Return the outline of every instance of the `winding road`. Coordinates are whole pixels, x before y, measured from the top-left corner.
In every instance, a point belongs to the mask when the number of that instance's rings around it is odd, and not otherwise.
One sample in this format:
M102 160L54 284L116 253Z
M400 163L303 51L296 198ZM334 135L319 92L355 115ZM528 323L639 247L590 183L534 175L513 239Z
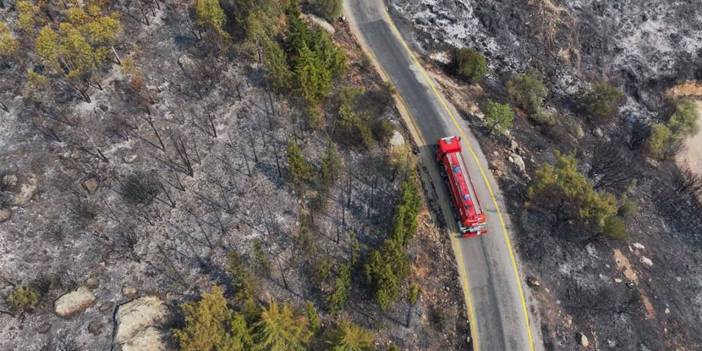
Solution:
M499 351L504 350L541 350L542 346L537 339L539 334L529 313L518 264L510 239L510 224L508 216L500 211L504 208L502 195L494 178L488 169L487 162L477 141L463 120L437 89L434 82L416 59L390 18L382 0L345 0L344 11L352 30L364 49L386 80L392 81L397 90L398 106L411 133L420 150L420 156L428 175L435 186L436 196L453 235L451 241L466 302L470 326L473 350ZM459 239L453 218L447 191L434 164L431 146L440 138L449 135L460 135L463 141L463 156L482 206L488 217L488 235L471 239Z

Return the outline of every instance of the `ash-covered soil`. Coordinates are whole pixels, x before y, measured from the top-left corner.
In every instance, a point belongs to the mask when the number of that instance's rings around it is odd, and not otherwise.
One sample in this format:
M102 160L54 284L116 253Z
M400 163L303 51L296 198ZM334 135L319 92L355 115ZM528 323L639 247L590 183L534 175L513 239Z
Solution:
M685 82L702 79L702 8L698 1L552 1L388 0L389 6L404 34L426 58L447 95L473 126L508 199L509 211L517 228L518 250L534 296L540 303L541 328L547 350L599 349L604 350L702 350L702 213L699 200L685 191L678 167L671 161L657 162L644 156L636 133L669 116L666 90ZM581 172L588 173L604 152L618 165L596 177L623 177L621 184L602 188L636 201L639 210L625 222L630 236L627 242L588 237L567 226L551 227L545 214L526 208L528 186L542 163L554 161L554 150L576 154ZM494 137L485 132L478 105L488 98L506 100L505 83L511 75L531 70L539 71L550 92L545 104L559 112L556 126L535 125L519 110L509 137ZM579 98L595 79L604 79L623 89L627 98L614 122L603 125L589 123L579 105ZM468 85L450 77L446 51L454 46L475 48L488 58L489 73L480 85Z
M140 74L115 64L105 72L101 90L91 89L89 103L54 85L28 99L22 91L25 67L17 62L0 63L0 97L9 110L0 110L0 172L3 208L10 217L0 220L0 296L5 297L17 286L34 286L42 295L36 307L24 313L11 313L2 298L0 303L0 350L109 350L116 347L117 307L130 301L154 305L151 314L164 314L161 303L136 298L155 295L166 304L170 316L158 324L163 340L175 348L168 329L180 323L177 305L193 299L216 283L226 287L230 280L224 268L229 252L240 253L253 268L262 255L269 263L269 273L255 271L265 285L259 303L273 298L290 302L298 309L311 300L330 324L333 317L325 311L324 292L310 278L311 262L325 257L336 263L349 261L352 231L360 242L363 257L380 244L390 229L401 178L389 164L386 145L377 145L369 151L339 145L343 166L340 182L331 190L326 210L310 213L286 179L285 149L289 140L301 143L306 157L318 168L321 154L330 140L306 126L298 99L270 93L261 64L238 49L227 55L209 53L193 35L191 9L183 2L165 1L143 13L127 4L114 5L135 16L122 16L123 32L116 50L123 60L132 58ZM413 267L412 279L423 291L416 305L410 305L404 296L389 312L381 312L370 296L362 270L353 271L354 288L344 316L376 332L376 341L382 350L392 342L403 349L440 350L461 348L468 332L467 319L447 236L437 228L425 208L420 218L419 232L409 249ZM346 84L381 93L385 88L341 23L333 39L347 51L350 71L336 87ZM303 216L313 216L312 239L317 248L312 256L300 246L299 229ZM387 98L381 99L380 114L401 134L405 132ZM59 298L72 290L71 303L81 305L65 316L56 315ZM10 6L0 9L0 18L13 23L16 15Z

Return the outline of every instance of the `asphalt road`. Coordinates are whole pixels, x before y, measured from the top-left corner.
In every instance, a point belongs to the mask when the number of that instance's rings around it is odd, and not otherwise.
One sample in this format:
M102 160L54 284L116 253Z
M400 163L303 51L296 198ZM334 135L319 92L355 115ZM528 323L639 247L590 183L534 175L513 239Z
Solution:
M422 160L435 188L444 215L452 225L451 230L455 237L457 228L453 219L447 192L432 158L431 147L441 137L458 134L463 140L463 157L483 208L488 218L488 235L470 239L452 238L452 243L470 320L472 344L475 350L497 351L502 350L533 350L543 348L538 344L536 328L530 329L530 318L517 259L513 253L509 230L510 225L508 216L500 211L504 207L501 193L495 180L489 171L486 160L475 138L466 124L435 88L435 84L415 59L388 15L383 0L347 0L345 4L345 12L354 33L381 73L395 85L399 96L400 108L413 136L419 147Z

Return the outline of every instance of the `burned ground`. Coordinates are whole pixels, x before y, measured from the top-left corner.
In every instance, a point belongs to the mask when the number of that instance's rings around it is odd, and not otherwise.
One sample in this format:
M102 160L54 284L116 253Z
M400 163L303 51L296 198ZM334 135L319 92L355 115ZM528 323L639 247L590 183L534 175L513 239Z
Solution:
M106 68L100 89L91 89L88 103L58 84L30 93L23 91L25 65L18 61L1 64L2 101L9 111L0 111L0 161L3 207L11 210L11 217L0 224L0 290L5 297L15 286L30 285L43 293L39 304L28 312L12 313L3 305L0 317L0 349L57 349L100 350L112 348L115 307L138 296L155 295L163 299L176 316L179 304L192 300L215 283L227 287L231 278L224 269L229 252L239 252L262 280L265 289L257 299L263 304L271 298L285 300L300 308L311 300L329 322L334 318L325 311L324 296L329 283L313 283L309 273L315 261L324 258L332 261L332 277L337 265L350 260L352 231L361 244L361 257L380 244L392 226L394 204L403 174L390 164L387 146L379 143L369 150L339 144L343 163L341 178L329 193L325 211L312 209L300 199L314 197L313 187L293 188L288 182L285 150L289 140L300 144L316 170L329 138L308 127L298 99L270 92L261 64L238 47L226 54L217 54L193 36L191 11L183 2L153 2L143 13L131 2L115 2L109 6L129 12L121 17L124 31L116 48L124 64ZM393 343L405 349L455 349L468 333L462 297L446 235L435 227L426 207L422 212L419 232L409 248L413 267L412 280L423 290L417 305L409 305L404 297L384 314L371 299L362 269L353 271L354 287L345 314L358 324L377 331L377 344ZM338 85L365 86L378 116L398 131L404 130L385 88L341 23L334 37L348 54L350 71ZM94 305L68 319L54 315L53 301L66 292L88 284L97 298ZM311 253L301 239L301 223L308 221L316 250ZM14 8L5 2L0 17L9 22L15 21ZM329 120L335 118L332 109L325 111ZM123 65L131 59L135 69Z

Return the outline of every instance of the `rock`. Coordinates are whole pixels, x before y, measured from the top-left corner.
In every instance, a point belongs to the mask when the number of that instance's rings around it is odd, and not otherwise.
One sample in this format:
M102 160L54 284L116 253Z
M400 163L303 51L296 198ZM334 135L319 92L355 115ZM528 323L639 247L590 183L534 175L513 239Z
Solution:
M123 295L128 298L132 298L133 297L137 294L137 290L133 287L129 286L123 286L121 290L122 295Z
M514 165L521 174L525 174L526 168L525 163L522 157L515 153L512 153L509 157L509 161Z
M644 250L645 248L645 246L637 242L636 242L632 244L633 247L640 250Z
M111 302L104 302L98 306L98 310L101 312L106 312L112 310L113 306L113 303Z
M89 289L93 290L99 287L99 281L97 278L91 277L86 280L85 284Z
M668 308L667 307L664 311L664 313L667 314L665 315L670 314L670 309Z
M86 287L81 287L74 291L65 294L57 299L54 304L56 314L62 317L67 318L81 312L93 304L96 298L94 294Z
M85 190L90 194L92 194L96 192L98 186L98 182L96 178L92 177L82 182L82 185Z
M335 29L332 24L331 24L325 20L316 16L309 14L302 14L301 17L316 26L332 35L335 33Z
M8 175L4 175L2 179L2 183L3 187L8 188L12 188L16 186L18 180L16 175L12 174L6 174Z
M584 348L587 348L589 345L589 341L588 337L584 334L580 332L579 332L577 333L576 334L576 339L579 344Z
M36 175L30 174L27 178L25 182L22 183L18 192L15 196L13 200L12 204L16 206L22 206L29 202L38 190L39 180Z
M148 327L137 334L127 342L122 344L121 351L158 351L167 350L162 340L165 333L158 329L153 327Z
M396 147L401 146L405 144L405 142L404 138L402 134L396 130L394 130L389 142L391 146Z
M123 157L123 161L126 163L132 163L137 159L138 155L136 154L131 154Z
M103 325L100 321L96 320L92 320L88 325L88 332L93 335L96 336L101 334L103 329Z
M12 215L12 211L9 209L2 208L4 209L0 209L0 223L4 222L10 219Z
M604 134L601 128L598 127L593 130L593 135L599 138L601 138L605 135Z
M528 276L526 282L527 280L527 285L533 288L537 288L541 286L539 281L534 277L532 276Z
M166 350L162 340L167 333L167 331L160 329L168 320L168 310L164 302L157 297L151 296L147 296L135 300L120 306L116 314L117 328L114 341L121 345L123 351L150 350L148 351Z
M519 153L520 148L518 142L514 139L510 139L510 150L514 153Z
M652 267L653 265L653 264L652 260L644 256L641 257L641 262L649 267Z
M614 281L617 283L621 283L622 281L623 280L619 278L615 278Z
M49 332L52 326L50 323L41 323L36 329L37 333L41 334L45 334Z

